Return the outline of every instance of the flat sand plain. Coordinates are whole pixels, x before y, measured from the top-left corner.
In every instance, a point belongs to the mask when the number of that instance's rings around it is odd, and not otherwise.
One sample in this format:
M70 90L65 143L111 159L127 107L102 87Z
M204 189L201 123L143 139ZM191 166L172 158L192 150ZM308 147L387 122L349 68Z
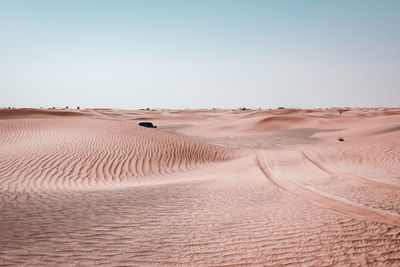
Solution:
M172 265L215 266L238 265L271 266L284 265L325 266L367 265L400 266L400 109L379 108L371 109L331 109L314 110L277 109L273 110L122 110L100 109L69 110L0 109L0 265L59 266L83 265L90 266L159 266ZM137 121L152 121L159 128L150 129L137 126Z

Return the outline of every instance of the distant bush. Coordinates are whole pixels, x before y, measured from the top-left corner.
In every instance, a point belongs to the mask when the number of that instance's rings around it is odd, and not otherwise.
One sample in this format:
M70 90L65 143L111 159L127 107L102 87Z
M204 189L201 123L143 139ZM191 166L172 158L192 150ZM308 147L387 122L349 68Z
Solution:
M278 107L278 109L286 109L283 107Z
M342 137L338 137L338 141L344 142L342 141L344 141L344 138Z
M77 109L78 110L81 108L78 106Z

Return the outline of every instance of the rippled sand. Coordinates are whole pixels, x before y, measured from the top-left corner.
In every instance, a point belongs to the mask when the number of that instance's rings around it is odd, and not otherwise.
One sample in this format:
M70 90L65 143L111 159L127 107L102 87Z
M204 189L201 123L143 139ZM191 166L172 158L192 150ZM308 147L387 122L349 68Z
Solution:
M349 265L400 265L400 109L381 109L265 110L232 111L228 110L118 110L98 109L76 110L42 110L32 109L0 110L0 265L60 266L65 265L143 266L188 265L198 266L245 265L302 265L306 266ZM158 125L156 130L136 126L139 120L148 120Z

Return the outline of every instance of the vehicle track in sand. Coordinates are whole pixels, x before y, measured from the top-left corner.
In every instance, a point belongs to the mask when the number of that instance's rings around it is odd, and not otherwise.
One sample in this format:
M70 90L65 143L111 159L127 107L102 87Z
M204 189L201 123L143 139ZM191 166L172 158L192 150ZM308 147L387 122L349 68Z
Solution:
M400 215L391 213L381 210L368 207L341 197L324 192L312 186L306 186L292 179L284 177L277 170L278 168L274 163L273 159L269 158L269 160L264 160L264 152L256 149L255 153L255 157L258 165L268 180L280 188L288 192L298 196L318 205L332 210L338 212L349 215L356 218L388 224L396 226L400 226ZM318 166L325 171L328 172L327 168L319 163ZM359 179L365 183L366 179Z

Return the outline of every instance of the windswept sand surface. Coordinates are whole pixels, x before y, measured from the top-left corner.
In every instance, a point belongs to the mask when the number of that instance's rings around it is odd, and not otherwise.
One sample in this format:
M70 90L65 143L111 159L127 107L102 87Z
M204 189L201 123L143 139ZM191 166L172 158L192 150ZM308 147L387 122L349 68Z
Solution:
M141 266L190 265L198 266L245 265L302 265L306 266L351 265L387 265L400 266L400 109L348 109L300 110L192 110L172 111L87 109L83 110L42 110L32 109L0 110L0 265L60 266L67 265ZM158 125L157 129L138 128L137 121L148 120ZM343 137L345 142L339 142L337 137Z

